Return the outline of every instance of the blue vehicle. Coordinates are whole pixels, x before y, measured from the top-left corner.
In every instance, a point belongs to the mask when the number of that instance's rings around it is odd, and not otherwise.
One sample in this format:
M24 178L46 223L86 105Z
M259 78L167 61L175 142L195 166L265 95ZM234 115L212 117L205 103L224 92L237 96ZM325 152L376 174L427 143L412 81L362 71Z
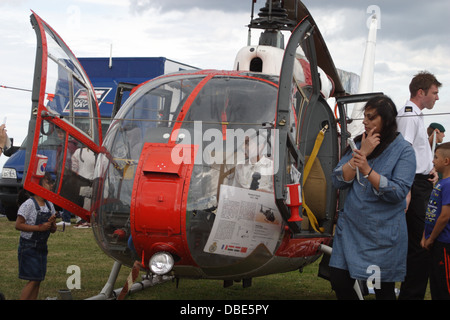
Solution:
M162 57L143 57L95 58L78 58L93 84L101 115L101 124L104 137L111 121L111 120L128 97L131 90L138 84L161 75L182 70L191 70L197 68ZM15 220L17 215L17 197L19 192L23 187L22 179L24 173L27 139L25 138L21 146L14 146L4 152L9 158L3 167L0 183L0 199L2 212L11 221ZM40 150L42 154L48 157L47 168L54 168L57 156L55 149L59 142L56 130L51 127L42 128L44 135L47 139L43 145L49 148ZM59 94L55 94L55 99L67 99L68 94L64 94L64 89L62 85ZM75 93L81 96L79 108L83 108L81 95L83 91Z

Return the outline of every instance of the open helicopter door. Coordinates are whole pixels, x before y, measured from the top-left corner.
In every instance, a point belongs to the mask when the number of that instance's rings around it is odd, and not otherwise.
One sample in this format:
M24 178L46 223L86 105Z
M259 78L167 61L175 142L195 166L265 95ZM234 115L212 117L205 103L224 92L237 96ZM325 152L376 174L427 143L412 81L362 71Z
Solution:
M303 236L313 236L331 234L337 201L337 194L331 184L331 173L339 159L339 154L337 124L328 104L321 93L321 84L316 55L326 55L328 51L322 42L315 43L315 38L319 35L314 21L306 16L293 31L285 50L280 77L277 105L276 126L278 137L277 151L279 162L279 169L274 175L275 200L281 214L294 237ZM305 78L303 82L294 78L294 65L299 58L299 46L303 50L302 56ZM290 201L292 185L300 187L299 215L295 216L297 210L293 210ZM313 176L314 167L318 174ZM315 182L309 183L316 178Z
M33 12L30 18L37 37L37 46L34 78L32 96L32 109L28 132L27 153L25 167L27 171L24 181L24 189L42 197L78 216L89 221L91 187L95 161L99 152L102 141L99 109L94 90L86 74L78 60L60 37L49 25ZM47 174L54 182L52 190L47 190L40 185L40 179Z

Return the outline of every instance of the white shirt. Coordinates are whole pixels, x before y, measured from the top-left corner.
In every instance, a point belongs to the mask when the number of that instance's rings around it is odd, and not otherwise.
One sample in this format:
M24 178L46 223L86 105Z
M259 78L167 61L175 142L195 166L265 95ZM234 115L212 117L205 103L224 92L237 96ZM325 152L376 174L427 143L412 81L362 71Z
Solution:
M261 178L259 181L259 186L258 190L261 190L271 192L273 191L273 161L265 156L262 156L260 160L253 164L240 164L236 165L234 185L239 187L248 189L250 188L253 177L252 177L255 172L259 172L261 174Z
M79 148L73 153L72 158L72 171L76 172L81 176L89 180L93 180L94 170L96 158L95 160L95 154L88 148Z
M37 216L37 212L33 201L30 197L20 206L18 210L17 215L23 216L25 220L25 223L29 225L35 225L36 220ZM29 232L21 231L21 232L20 236L26 239L31 239L33 232ZM40 206L40 209L42 213L50 212L46 204L43 205L45 206ZM54 208L53 203L49 202L50 207L51 211L50 210L51 214L55 214L56 212Z
M433 162L432 164L433 157L430 146L427 133L424 122L422 112L417 105L410 101L407 101L406 105L398 110L397 120L398 130L402 135L412 146L415 152L416 160L416 174L421 174L428 175L433 167Z

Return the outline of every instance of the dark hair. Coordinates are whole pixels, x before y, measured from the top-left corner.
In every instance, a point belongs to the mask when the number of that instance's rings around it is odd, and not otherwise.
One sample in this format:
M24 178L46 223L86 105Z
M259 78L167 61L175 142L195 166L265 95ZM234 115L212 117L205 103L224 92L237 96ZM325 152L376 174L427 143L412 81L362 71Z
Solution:
M397 124L396 119L397 113L397 109L394 103L388 96L384 95L379 95L369 100L364 107L364 110L372 109L376 111L379 116L381 116L383 125L382 129L380 133L380 143L366 159L370 159L378 157L386 148L392 141L394 141L397 135ZM355 141L362 141L362 134L355 138Z
M448 152L449 150L450 152L450 142L445 142L447 143L444 143L437 145L435 151L439 149L441 149Z
M17 204L20 208L20 205L24 203L26 200L35 195L35 194L27 190L23 189L21 189L18 194L17 203ZM51 185L55 183L55 181L52 176L49 172L45 172L44 176L39 180L39 185L42 186L43 182L43 181L47 181L47 183Z
M32 196L34 195L34 194L24 189L21 189L18 193L17 201L17 205L20 207L24 202Z
M40 179L39 184L41 187L44 180L45 181L49 184L52 185L55 183L55 179L52 177L51 173L47 172L45 172L44 176Z
M414 98L417 94L417 93L420 89L424 90L425 94L428 94L428 90L430 89L432 85L434 85L439 88L443 84L439 82L434 75L427 71L421 71L413 77L409 86L410 94L411 94L411 98Z

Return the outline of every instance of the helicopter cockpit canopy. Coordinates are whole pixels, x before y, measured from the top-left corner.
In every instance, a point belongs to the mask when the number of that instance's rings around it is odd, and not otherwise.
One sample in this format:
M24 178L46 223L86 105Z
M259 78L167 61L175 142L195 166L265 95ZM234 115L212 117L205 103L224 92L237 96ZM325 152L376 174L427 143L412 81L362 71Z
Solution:
M100 238L106 252L122 255L127 249L127 241L133 230L158 228L155 223L167 208L154 208L145 214L145 219L136 211L135 216L138 221L130 219L130 213L136 205L136 198L150 198L144 194L153 192L148 187L135 194L133 190L141 177L137 170L145 144L195 145L197 149L193 158L188 190L176 210L186 210L185 214L177 215L178 221L171 221L172 232L181 233L185 226L190 249L198 253L192 257L198 262L206 261L204 249L208 233L202 233L203 241L198 241L198 230L194 227L202 215L211 216L211 212L217 209L221 185L240 185L249 188L253 178L240 167L247 161L254 167L259 165L256 160L249 160L248 152L257 157L264 156L268 169L262 173L261 185L265 184L267 192L273 192L272 181L273 172L271 161L273 144L270 132L275 119L277 91L277 77L237 72L194 72L189 74L183 73L159 78L143 85L128 99L115 118L105 138L104 147L108 152L99 156L99 165L94 175L103 182L98 186L96 200L99 205L95 212L93 224L96 235ZM245 182L238 180L238 173L247 174ZM122 249L114 250L120 242L118 234L122 234ZM179 154L171 152L172 161L177 163ZM274 248L281 232L281 218L279 226ZM202 227L211 229L213 220ZM222 259L218 258L216 263L223 265ZM180 221L179 216L186 217L186 221ZM108 217L109 223L101 223Z

